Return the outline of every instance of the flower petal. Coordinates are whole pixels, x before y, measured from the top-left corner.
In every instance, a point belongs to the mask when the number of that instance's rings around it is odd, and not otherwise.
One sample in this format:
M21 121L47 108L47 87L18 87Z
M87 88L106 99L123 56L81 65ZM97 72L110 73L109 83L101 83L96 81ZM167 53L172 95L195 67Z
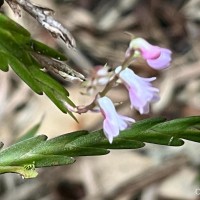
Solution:
M133 123L135 122L135 120L129 117L121 115L118 114L119 120L119 128L120 130L124 130Z
M164 69L168 67L169 67L171 60L171 51L170 51L166 49L164 49L163 51L162 49L160 56L156 59L148 59L146 60L149 66L150 66L154 69L159 70Z
M114 137L118 136L119 134L119 128L116 124L116 121L114 124L113 121L107 120L105 119L103 123L103 128L105 136L107 137L110 143L112 143Z

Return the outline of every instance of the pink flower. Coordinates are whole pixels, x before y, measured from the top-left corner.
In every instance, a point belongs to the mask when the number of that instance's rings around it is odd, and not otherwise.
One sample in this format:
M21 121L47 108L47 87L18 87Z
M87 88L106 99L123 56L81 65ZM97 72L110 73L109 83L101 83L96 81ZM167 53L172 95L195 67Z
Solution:
M157 77L147 78L143 78L136 75L131 69L127 68L126 69L121 71L121 66L120 66L116 68L115 73L118 74L119 77L126 87L129 93L129 96L131 104L131 108L133 108L133 107L139 111L141 115L142 114L145 114L149 112L149 104L152 102L158 101L159 99L158 93L159 91L158 89L152 86L151 82L155 80L156 78Z
M135 122L135 120L131 118L124 116L118 114L111 100L107 97L102 97L97 100L99 106L104 118L103 126L103 130L105 135L111 144L113 140L113 138L118 136L120 131L123 130L125 130L131 123Z
M126 52L126 56L130 55L133 50L139 51L142 56L146 61L151 68L158 70L164 69L168 67L169 67L171 60L171 56L172 52L168 49L152 45L145 40L141 38L137 38L135 39L134 39L130 42L129 47Z

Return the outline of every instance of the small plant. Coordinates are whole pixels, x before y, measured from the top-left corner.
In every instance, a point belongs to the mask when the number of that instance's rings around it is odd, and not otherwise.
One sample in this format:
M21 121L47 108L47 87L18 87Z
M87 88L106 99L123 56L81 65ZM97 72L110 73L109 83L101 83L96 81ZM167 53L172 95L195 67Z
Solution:
M129 94L130 108L136 110L141 114L145 114L149 113L151 103L159 101L159 89L153 86L153 82L157 77L144 78L137 75L133 68L129 68L130 65L138 62L138 59L142 59L145 64L156 70L162 70L170 66L172 52L168 49L153 45L149 43L143 38L135 37L131 40L124 55L124 61L117 66L112 68L106 65L99 68L95 72L91 77L85 77L67 65L67 60L66 56L49 47L44 44L33 39L29 32L0 12L0 70L7 72L10 66L16 74L36 93L40 95L46 94L49 98L61 111L70 115L76 120L76 114L83 114L89 111L95 113L101 113L104 119L102 127L104 129L90 132L86 130L80 130L47 140L47 136L43 135L35 136L39 127L39 124L34 127L17 142L9 147L0 150L0 173L5 173L12 172L21 174L24 178L32 178L37 175L36 168L70 164L75 161L75 157L82 156L103 155L109 153L109 149L135 149L144 147L146 143L151 143L172 146L180 146L184 144L183 139L200 142L200 133L199 129L200 121L200 116L183 118L166 121L163 117L146 119L136 122L134 119L118 114L115 108L117 104L123 104L123 102L114 102L106 95L109 91L122 84ZM53 37L60 38L67 44L68 48L75 48L75 41L69 31L53 18L52 10L34 5L28 0L6 0L14 13L20 16L21 9L23 9L36 19L41 25L51 33ZM59 83L45 72L43 69L47 69L76 84L79 84L80 88L86 90L85 94L93 96L93 101L87 105L83 105L79 106L74 104L73 100L69 98L69 92ZM102 90L98 91L96 86L101 86ZM1 1L0 6L5 2ZM1 148L3 147L3 143L1 143Z

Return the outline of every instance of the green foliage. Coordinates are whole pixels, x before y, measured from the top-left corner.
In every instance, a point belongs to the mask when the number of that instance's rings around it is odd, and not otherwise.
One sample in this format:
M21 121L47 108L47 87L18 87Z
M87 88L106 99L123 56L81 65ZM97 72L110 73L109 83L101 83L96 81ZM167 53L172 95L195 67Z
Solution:
M156 118L143 120L136 123L129 129L122 131L118 137L114 139L113 143L111 145L105 137L102 130L92 132L84 131L79 131L66 134L47 140L47 136L41 135L33 137L23 140L3 150L0 150L0 173L13 172L22 174L25 178L35 177L37 174L34 168L48 167L53 166L71 164L76 160L72 157L84 156L103 155L109 153L109 149L137 149L145 146L145 142L171 146L180 146L184 144L183 139L200 142L200 132L199 128L200 124L200 116L182 118L169 121L166 121L162 118ZM30 132L35 133L38 129L39 123L26 135L30 136Z
M0 70L7 72L10 66L16 74L35 92L40 95L44 93L48 96L51 100L61 111L65 113L69 112L64 104L65 101L72 106L74 106L73 102L69 98L69 94L64 87L46 73L40 69L42 68L41 64L36 61L32 55L34 53L42 55L51 58L57 59L61 61L68 60L65 56L53 49L39 42L32 39L29 32L25 29L4 15L0 13ZM70 115L73 116L71 112Z

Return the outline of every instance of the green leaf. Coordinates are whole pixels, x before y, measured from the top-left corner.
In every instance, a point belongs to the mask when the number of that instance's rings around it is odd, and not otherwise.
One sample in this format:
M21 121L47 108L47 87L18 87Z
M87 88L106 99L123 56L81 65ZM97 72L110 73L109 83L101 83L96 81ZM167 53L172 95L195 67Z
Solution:
M184 118L171 120L161 124L155 125L156 126L152 127L153 131L158 132L165 135L172 137L176 137L185 139L197 142L200 142L200 130L196 128L198 127L196 126L200 124L200 117L198 116L191 116L193 117L188 117Z
M69 95L68 91L66 91L64 87L63 87L55 80L47 74L39 69L37 66L32 65L28 67L29 71L34 75L36 80L41 84L45 84L43 85L48 86L58 92L64 98Z
M78 138L74 141L69 144L68 144L64 147L72 146L83 147L81 146L88 147L98 148L113 149L135 149L140 148L144 146L144 143L143 143L139 141L135 141L131 139L129 140L124 138L122 139L119 137L115 138L112 144L109 143L107 139L104 135L103 130L97 130L99 131L91 132L91 133L84 136L85 137L80 137Z
M0 14L0 69L6 72L10 66L19 77L36 93L41 95L41 94L45 93L56 106L64 113L68 113L76 120L74 116L66 107L66 103L72 106L75 106L73 102L69 98L69 94L67 90L57 81L53 79L50 75L40 69L44 67L42 67L42 63L38 63L40 62L34 58L33 53L38 54L38 52L41 56L45 56L49 59L57 59L61 61L66 61L67 59L64 55L42 43L32 39L29 32L18 24L1 13Z
M0 69L5 72L7 72L9 68L8 65L9 63L10 57L11 56L7 55L8 54L0 50L0 59L1 57L0 64Z
M74 162L75 160L75 159L70 157L58 155L50 155L34 154L30 152L31 153L24 155L20 160L16 160L10 164L12 165L10 166L24 166L25 168L29 168L34 169L32 168L46 167L62 165L70 164Z
M0 29L9 30L7 31L13 32L17 34L22 34L24 36L30 36L30 33L20 25L15 22L14 21L10 19L6 16L1 13L0 14Z
M11 55L6 55L9 56L9 60L7 60L8 62L7 66L11 66L15 73L26 83L27 83L32 90L38 94L42 94L43 93L40 86L39 85L35 79L32 75L27 69L24 65L23 63L22 63L17 59Z
M33 153L37 154L41 153L42 154L49 155L47 154L56 155L60 155L61 152L65 151L65 148L66 144L73 142L75 140L80 137L88 134L88 132L86 131L77 131L79 132L75 132L62 135L52 139L46 141L45 144L46 145L41 145L36 148L38 149L34 149L33 152Z
M35 167L39 168L43 167L58 166L64 165L71 164L75 162L75 159L74 158L60 155L35 155L35 158L36 162Z
M45 143L44 142L47 138L47 136L43 135L39 135L41 136L34 137L20 142L15 144L8 148L0 151L0 166L7 166L5 165L11 166L15 166L16 161L19 164L17 165L23 164L27 164L25 163L24 163L23 159L29 157L29 151L30 151L35 148L41 143Z
M158 131L159 132L153 131L155 130L151 128L158 124L163 124L164 121L165 123L165 119L163 118L151 118L153 119L148 119L142 120L134 124L133 124L131 128L121 132L119 138L123 137L133 139L139 141L157 144L173 146L180 146L184 144L184 143L181 139L174 137L172 140L172 137L167 135L163 135L162 133ZM145 132L144 130L145 128Z
M109 153L109 149L135 149L144 147L145 142L171 146L179 146L183 144L182 138L200 142L200 130L198 129L200 125L200 116L196 117L191 117L178 119L167 121L163 118L156 118L143 120L136 123L129 129L122 131L119 136L114 139L112 144L109 143L102 130L90 132L86 131L79 131L66 134L47 140L47 137L43 135L24 140L13 145L5 149L0 151L0 173L11 172L19 173L26 177L34 177L36 174L35 168L46 167L69 164L73 163L76 160L72 157L83 156L104 155ZM38 129L35 127L34 133ZM26 174L30 171L30 174Z
M16 39L18 38L17 35L15 35L7 30L1 29L0 27L0 39L1 37L0 44L0 49L7 53L12 55L18 59L21 62L25 65L26 65L30 64L31 60L31 58L27 51L24 48L23 44L19 43L20 42ZM29 37L25 37L24 35L23 40L24 42L30 39Z
M26 46L27 50L31 51L32 52L36 52L40 54L44 55L48 57L54 58L61 61L66 61L67 59L64 55L55 50L40 42L32 39L28 41L27 40Z
M63 87L56 81L47 74L39 69L37 66L32 65L28 67L32 75L34 75L36 81L39 83L42 90L62 112L66 113L68 112L65 102L71 105L71 106L75 106L72 101L68 98L69 94L68 91L66 91L64 87Z

